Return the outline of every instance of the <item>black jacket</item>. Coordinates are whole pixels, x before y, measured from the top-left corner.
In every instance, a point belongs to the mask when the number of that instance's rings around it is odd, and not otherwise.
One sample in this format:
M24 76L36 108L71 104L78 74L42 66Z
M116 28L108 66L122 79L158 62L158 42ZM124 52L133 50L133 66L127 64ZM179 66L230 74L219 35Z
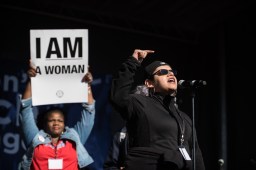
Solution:
M112 145L110 146L108 154L103 166L104 170L120 170L120 167L124 167L124 163L127 153L128 145L127 147L128 141L127 131L126 127L124 127L119 131L121 132L116 132L114 136L113 137Z
M111 93L111 101L113 106L122 116L127 122L127 127L129 138L129 148L126 163L127 169L137 169L141 168L146 169L158 169L159 166L175 167L172 169L192 169L192 161L185 161L179 150L180 142L181 127L185 127L184 138L185 139L183 144L191 158L192 156L192 125L190 117L174 106L174 98L170 96L163 96L160 94L156 94L148 96L132 93L132 88L134 84L134 77L136 72L140 66L140 63L132 57L129 57L122 65L117 74L113 79ZM203 170L205 169L203 160L200 149L196 141L196 170Z

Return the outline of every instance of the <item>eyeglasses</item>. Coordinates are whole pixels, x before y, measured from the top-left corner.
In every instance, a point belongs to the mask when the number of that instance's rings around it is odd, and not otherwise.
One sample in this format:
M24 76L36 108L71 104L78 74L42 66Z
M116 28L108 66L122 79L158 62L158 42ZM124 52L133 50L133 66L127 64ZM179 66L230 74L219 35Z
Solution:
M152 76L156 75L161 76L162 75L166 75L172 73L175 77L177 75L177 71L175 70L159 69L161 70L159 70L156 72L152 74Z

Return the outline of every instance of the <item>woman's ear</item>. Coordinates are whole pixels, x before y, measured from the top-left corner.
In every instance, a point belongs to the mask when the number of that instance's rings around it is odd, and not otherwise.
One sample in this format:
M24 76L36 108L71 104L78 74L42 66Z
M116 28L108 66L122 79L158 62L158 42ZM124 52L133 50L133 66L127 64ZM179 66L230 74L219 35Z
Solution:
M154 88L154 84L152 80L146 79L144 83L147 88Z

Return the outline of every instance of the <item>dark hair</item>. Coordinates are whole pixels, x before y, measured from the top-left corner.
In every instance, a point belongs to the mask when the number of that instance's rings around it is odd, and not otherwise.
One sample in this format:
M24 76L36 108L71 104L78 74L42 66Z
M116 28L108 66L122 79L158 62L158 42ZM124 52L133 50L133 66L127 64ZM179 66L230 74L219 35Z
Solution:
M48 118L53 112L57 112L61 114L61 116L62 114L64 118L64 122L66 122L66 114L64 110L60 107L52 106L54 107L51 107L45 110L38 115L37 120L37 125L39 129L45 129L45 126L48 120Z

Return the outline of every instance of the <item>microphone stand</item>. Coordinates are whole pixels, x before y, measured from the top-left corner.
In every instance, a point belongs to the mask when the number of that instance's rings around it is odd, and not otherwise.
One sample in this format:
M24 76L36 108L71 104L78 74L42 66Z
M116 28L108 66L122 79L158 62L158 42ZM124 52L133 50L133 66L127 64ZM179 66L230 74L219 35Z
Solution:
M206 81L201 80L197 81L196 80L190 81L180 80L179 83L179 85L183 86L184 88L189 87L190 92L191 96L192 108L192 145L193 143L192 150L192 160L193 170L196 170L196 151L195 153L196 145L196 139L195 122L195 101L196 89L201 86L203 86L207 84Z
M197 88L192 87L191 90L191 94L192 110L192 145L193 143L192 152L192 160L193 170L196 170L196 164L195 157L196 159L195 148L196 139L195 136L195 89Z

